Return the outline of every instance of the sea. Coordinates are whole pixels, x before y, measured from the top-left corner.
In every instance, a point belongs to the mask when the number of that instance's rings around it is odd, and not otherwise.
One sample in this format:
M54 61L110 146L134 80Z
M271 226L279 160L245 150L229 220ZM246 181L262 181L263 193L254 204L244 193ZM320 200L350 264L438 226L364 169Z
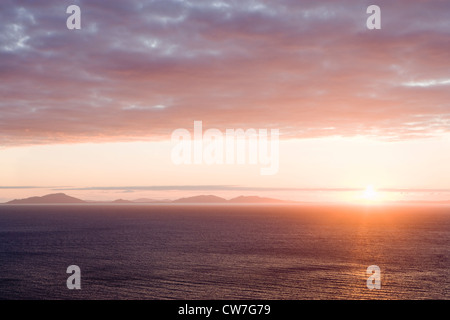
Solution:
M78 299L101 300L105 299L124 300L132 299L159 300L250 300L403 299L450 299L450 206L440 205L365 206L361 205L205 205L163 204L82 204L78 205L0 205L0 299L20 300L25 299L41 300ZM73 265L79 266L81 289L68 290L67 280L71 275L66 269ZM368 287L368 266L377 266L379 270L379 288Z

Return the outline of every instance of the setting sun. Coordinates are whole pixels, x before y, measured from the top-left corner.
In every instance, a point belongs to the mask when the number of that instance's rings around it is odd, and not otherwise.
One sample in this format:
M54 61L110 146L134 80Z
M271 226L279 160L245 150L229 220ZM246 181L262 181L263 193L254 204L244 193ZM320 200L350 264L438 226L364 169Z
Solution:
M378 193L377 193L372 185L368 185L365 190L364 193L363 197L365 200L369 200L372 201L377 200L378 196Z

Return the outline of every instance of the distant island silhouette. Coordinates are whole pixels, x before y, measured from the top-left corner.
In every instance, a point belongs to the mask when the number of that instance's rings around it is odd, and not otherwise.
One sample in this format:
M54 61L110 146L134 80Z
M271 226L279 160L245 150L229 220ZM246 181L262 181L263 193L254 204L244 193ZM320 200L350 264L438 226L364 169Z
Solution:
M58 193L54 194L51 194L39 197L38 196L22 199L16 199L3 204L78 204L101 203L122 204L145 203L222 203L237 204L254 203L252 204L261 203L291 203L294 201L286 201L278 199L260 197L258 196L240 196L229 200L213 195L202 195L182 198L174 200L158 200L142 198L131 201L131 200L118 199L113 201L87 201L72 197L62 193Z
M213 195L201 195L181 198L173 200L167 199L160 200L147 198L141 198L133 200L129 200L119 199L111 201L93 201L80 199L61 193L58 193L41 196L36 196L23 199L16 199L2 204L14 205L29 204L147 204L201 204L289 204L312 203L314 202L294 201L284 200L255 196L239 196L228 200L224 198ZM435 204L446 205L450 205L450 201L390 201L383 204L412 205L430 205Z
M58 193L56 194L51 194L40 197L37 197L37 196L24 199L16 199L8 202L5 204L45 204L49 203L60 204L69 204L86 203L85 201L69 196L63 193Z

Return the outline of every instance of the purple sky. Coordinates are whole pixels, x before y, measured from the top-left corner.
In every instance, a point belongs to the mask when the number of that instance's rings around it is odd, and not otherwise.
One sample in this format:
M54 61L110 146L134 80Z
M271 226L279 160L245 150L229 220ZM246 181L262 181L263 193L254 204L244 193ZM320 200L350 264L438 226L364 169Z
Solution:
M406 139L446 133L450 128L450 1L375 1L382 9L382 30L366 29L366 9L374 1L303 1L291 0L269 1L141 1L65 1L50 1L1 1L0 6L0 146L95 141L126 141L144 138L167 139L175 128L190 126L194 120L202 120L210 126L219 128L234 127L279 128L284 137L308 137L334 135L347 136L361 134L388 139ZM82 13L82 30L66 29L66 7L72 4L80 5Z

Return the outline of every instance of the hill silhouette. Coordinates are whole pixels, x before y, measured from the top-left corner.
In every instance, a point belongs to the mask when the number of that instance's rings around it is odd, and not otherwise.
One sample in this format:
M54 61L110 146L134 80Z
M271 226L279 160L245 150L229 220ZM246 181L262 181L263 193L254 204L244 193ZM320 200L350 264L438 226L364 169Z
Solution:
M135 199L130 202L137 203L162 203L173 202L170 200L166 199L160 200L148 198L138 198L140 199Z
M172 203L179 204L202 204L200 203L209 204L275 204L302 203L297 201L289 201L272 198L253 196L239 196L228 200L214 195L201 195L181 198L173 200L164 199L162 200L143 198L132 200L119 199L112 201L87 201L72 197L63 193L56 193L42 196L37 196L21 199L17 199L4 203L9 205L22 204L144 204L148 203L161 204L168 204ZM444 201L422 201L392 201L384 203L386 204L408 204L425 205L430 204L450 205L450 200Z
M256 196L240 196L229 200L228 202L233 203L286 203L286 201L278 199L268 198Z
M57 193L55 194L51 194L40 197L33 197L22 199L17 199L7 202L7 204L61 204L68 203L66 204L86 203L85 201L67 195L63 193Z
M197 196L182 198L172 201L172 203L225 203L228 201L225 199L217 196L211 195L201 195Z
M256 196L240 196L229 200L213 195L201 195L177 199L172 201L168 200L162 200L146 199L142 198L134 201L119 199L112 201L86 201L73 197L67 195L63 193L58 193L56 194L51 194L39 197L33 197L22 199L16 199L5 203L8 204L83 204L96 203L115 204L160 203L187 203L185 204L194 203L227 203L231 204L258 203L285 203L289 202L277 199L267 198Z
M111 202L113 203L122 204L126 204L133 203L133 201L126 200L122 199L118 199L114 201Z

